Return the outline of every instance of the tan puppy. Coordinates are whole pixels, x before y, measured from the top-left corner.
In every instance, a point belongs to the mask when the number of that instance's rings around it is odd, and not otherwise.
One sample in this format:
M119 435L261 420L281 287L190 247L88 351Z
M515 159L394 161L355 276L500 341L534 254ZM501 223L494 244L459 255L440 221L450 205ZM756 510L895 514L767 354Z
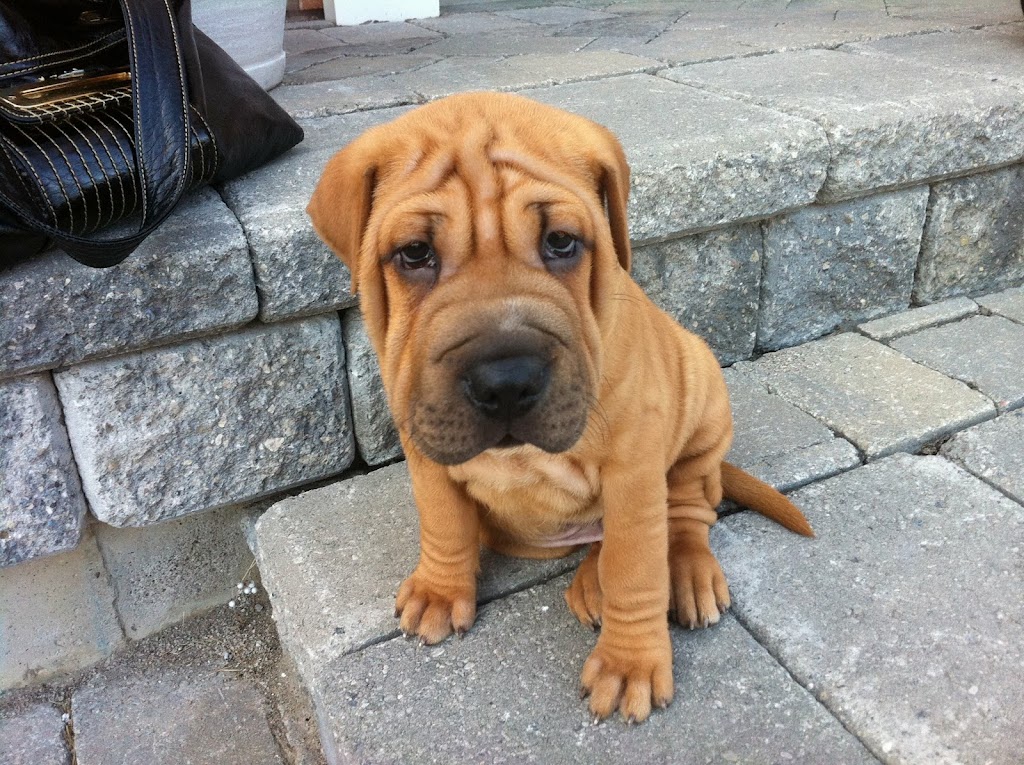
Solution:
M594 715L603 718L618 709L627 721L641 721L673 696L672 660L667 615L689 627L713 624L730 602L726 581L707 541L723 493L804 534L812 533L803 516L782 495L723 461L733 430L724 378L709 348L656 307L629 277L630 251L626 212L630 169L614 135L593 122L515 95L472 93L434 102L363 134L330 161L308 207L314 227L350 268L410 469L421 525L421 560L396 597L402 630L432 644L474 622L480 541L504 553L540 557L563 555L598 536L565 596L579 620L602 631L580 677Z

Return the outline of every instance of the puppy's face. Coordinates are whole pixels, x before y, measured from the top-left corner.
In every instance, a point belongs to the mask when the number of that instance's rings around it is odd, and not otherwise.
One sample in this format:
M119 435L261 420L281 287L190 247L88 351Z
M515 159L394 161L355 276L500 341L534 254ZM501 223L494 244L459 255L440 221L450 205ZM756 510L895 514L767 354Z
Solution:
M461 463L490 448L529 443L551 453L570 449L585 431L601 367L601 335L612 309L606 283L628 265L629 251L625 228L625 198L629 174L620 148L607 131L581 118L511 95L473 94L438 101L364 135L331 160L308 208L317 231L350 266L397 425L427 457L446 466Z

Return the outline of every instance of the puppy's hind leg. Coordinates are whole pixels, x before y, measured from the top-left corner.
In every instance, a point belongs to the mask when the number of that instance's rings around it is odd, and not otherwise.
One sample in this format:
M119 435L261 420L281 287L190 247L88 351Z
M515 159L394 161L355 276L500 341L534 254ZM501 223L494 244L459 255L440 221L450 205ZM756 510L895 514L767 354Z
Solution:
M716 624L731 604L725 576L709 545L709 530L718 518L714 509L721 500L720 468L716 466L707 474L705 459L679 462L668 473L669 568L671 581L670 616L679 624L690 629Z

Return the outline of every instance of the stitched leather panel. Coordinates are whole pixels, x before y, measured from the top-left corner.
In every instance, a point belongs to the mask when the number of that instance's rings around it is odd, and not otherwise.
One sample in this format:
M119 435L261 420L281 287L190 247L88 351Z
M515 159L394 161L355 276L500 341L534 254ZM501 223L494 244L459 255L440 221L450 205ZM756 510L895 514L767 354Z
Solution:
M28 126L0 122L0 148L9 172L20 181L20 187L11 190L38 212L40 218L61 229L77 235L89 233L141 210L141 193L135 173L131 105L127 104L97 112L78 114L56 122ZM192 109L191 114L191 171L186 183L190 188L210 182L217 170L217 159L213 139L203 119Z

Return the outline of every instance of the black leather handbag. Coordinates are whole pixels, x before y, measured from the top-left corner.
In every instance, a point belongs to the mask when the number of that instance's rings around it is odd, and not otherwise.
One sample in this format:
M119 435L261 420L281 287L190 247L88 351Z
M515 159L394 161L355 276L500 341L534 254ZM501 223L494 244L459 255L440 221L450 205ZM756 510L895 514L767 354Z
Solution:
M54 243L83 264L106 268L123 260L164 220L187 189L231 179L268 161L303 140L302 129L225 52L191 24L190 0L0 0L0 267Z

